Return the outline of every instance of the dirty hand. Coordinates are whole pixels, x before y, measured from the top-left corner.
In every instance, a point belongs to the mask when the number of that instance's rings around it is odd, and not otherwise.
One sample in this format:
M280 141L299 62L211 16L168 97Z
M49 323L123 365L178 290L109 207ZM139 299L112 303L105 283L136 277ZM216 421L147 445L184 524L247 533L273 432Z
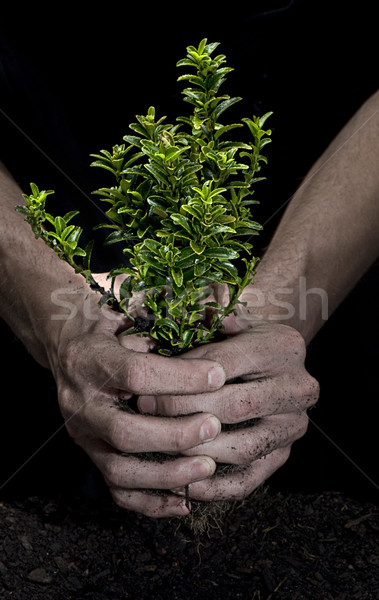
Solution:
M193 360L178 358L166 358L149 352L146 341L136 336L122 337L120 332L127 327L126 318L105 307L100 310L97 306L98 296L89 292L90 309L78 300L78 310L72 312L74 317L61 322L57 345L50 353L50 364L57 384L59 404L68 432L75 442L85 450L102 474L116 503L122 507L154 517L167 517L187 514L188 510L183 499L169 492L162 496L150 494L149 490L179 488L211 476L217 467L214 460L201 452L201 445L219 434L221 425L218 419L205 412L177 419L144 415L122 411L118 406L119 401L134 396L169 394L178 395L210 392L224 385L225 373L221 366L208 359L194 357ZM146 460L136 454L156 452L180 455L165 462ZM193 456L184 456L185 451L193 447L197 448Z
M218 390L196 395L171 395L142 398L138 401L140 409L168 416L188 414L199 411L216 415L222 423L227 425L216 439L185 451L185 456L207 455L216 462L228 465L227 472L218 471L212 477L190 484L189 493L191 498L200 500L241 499L248 495L285 463L289 456L292 443L306 433L308 421L307 409L314 405L318 398L318 384L304 368L305 346L301 335L292 327L259 320L249 322L241 328L229 316L225 323L228 337L223 341L202 346L185 354L188 359L201 358L220 363L224 368L228 383ZM243 429L232 427L245 421L249 421ZM178 489L177 494L184 494L183 489Z

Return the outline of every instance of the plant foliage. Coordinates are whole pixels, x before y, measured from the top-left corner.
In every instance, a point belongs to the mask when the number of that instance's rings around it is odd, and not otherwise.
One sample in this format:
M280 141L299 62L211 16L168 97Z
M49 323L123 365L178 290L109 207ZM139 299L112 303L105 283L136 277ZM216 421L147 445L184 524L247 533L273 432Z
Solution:
M192 114L179 117L171 125L150 106L146 115L137 115L122 143L93 155L92 165L112 173L114 186L100 188L94 192L107 206L106 212L107 222L99 226L110 230L105 244L121 244L126 258L124 264L117 265L109 271L110 288L106 291L96 283L96 277L90 270L91 244L85 250L78 246L81 229L69 223L78 212L71 212L62 217L54 217L45 211L45 201L52 191L40 191L35 184L31 184L32 195L24 195L26 205L15 208L25 215L36 237L40 237L77 271L85 276L89 284L101 294L100 304L106 303L130 316L128 309L130 299L136 292L144 292L146 317L145 333L155 339L160 353L170 355L210 341L222 327L222 320L234 310L242 291L252 280L257 259L251 255L251 238L263 228L251 216L251 206L257 203L253 198L253 185L264 178L258 176L262 163L268 162L261 149L271 141L271 131L263 129L270 112L261 117L243 118L241 122L229 124L222 121L226 111L242 99L220 93L220 89L230 71L223 53L212 57L218 45L203 39L197 48L189 45L186 57L176 64L186 72L177 79L186 85L182 92L184 102L191 106ZM227 285L229 293L229 303L225 307L215 301L212 292L215 283ZM244 127L248 135L248 141L233 141L229 139L230 131ZM115 278L120 275L124 277L118 298L113 293ZM130 329L127 333L141 331L139 326Z

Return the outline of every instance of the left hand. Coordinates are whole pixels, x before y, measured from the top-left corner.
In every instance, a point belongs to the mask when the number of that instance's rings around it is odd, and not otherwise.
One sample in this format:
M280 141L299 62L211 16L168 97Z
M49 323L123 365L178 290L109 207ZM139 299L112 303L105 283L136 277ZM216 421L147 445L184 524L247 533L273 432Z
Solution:
M247 496L287 461L293 442L305 434L308 424L307 410L317 402L319 391L318 382L304 369L305 346L302 336L293 328L285 325L258 320L248 322L242 325L230 317L224 321L227 338L223 341L204 345L186 353L182 358L203 358L218 362L223 366L229 383L216 391L194 395L178 396L140 397L139 408L143 411L168 416L187 415L198 412L206 412L217 416L223 424L235 424L254 419L258 420L242 429L230 429L221 433L215 440L189 449L184 452L185 456L207 455L217 462L229 465L227 472L217 471L212 477L189 485L191 498L200 500L241 499ZM182 494L184 490L178 489L177 493Z

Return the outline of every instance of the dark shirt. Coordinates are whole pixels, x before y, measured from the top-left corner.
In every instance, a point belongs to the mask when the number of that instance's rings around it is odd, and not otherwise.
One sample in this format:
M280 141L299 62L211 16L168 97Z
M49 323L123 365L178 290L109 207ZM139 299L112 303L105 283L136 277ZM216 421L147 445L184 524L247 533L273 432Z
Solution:
M257 255L266 247L286 205L315 160L365 100L379 88L377 20L373 4L362 0L359 4L325 0L269 0L223 7L210 3L172 9L165 5L112 7L72 13L54 8L53 14L45 10L40 19L34 6L23 8L19 18L0 17L0 156L26 193L32 180L43 189L56 189L56 211L52 205L49 212L58 213L75 208L81 210L80 222L91 235L91 226L104 219L92 191L104 183L104 173L90 167L90 154L121 142L136 114L146 113L149 106L154 104L159 114L174 118L184 111L176 61L185 56L186 45L197 45L203 37L220 42L219 51L225 54L234 71L228 79L224 92L243 97L235 118L274 111L268 125L274 130L268 152L269 163L263 174L268 178L255 192L260 202L253 216L264 225L264 231L255 241ZM324 487L373 492L372 486L362 473L371 473L376 452L368 445L376 436L375 420L368 422L364 415L377 400L377 371L379 328L378 310L379 295L376 265L327 323L308 351L308 369L321 381L321 398L311 417L316 424L299 444L304 446L278 475L281 486ZM22 358L25 387L16 389L25 419L22 425L18 403L8 402L3 413L2 453L11 449L7 478L50 436L60 418L52 410L53 383L41 384L42 376L34 363L29 368L29 377L24 375L28 359ZM67 456L51 452L48 444L46 452L60 485L64 468L69 481L72 477L73 464ZM33 483L47 471L37 463L31 462ZM9 423L17 423L17 431L8 442ZM104 264L101 252L97 259L100 270ZM38 390L31 402L30 389ZM361 413L357 414L355 402L359 401ZM347 455L359 465L357 469Z

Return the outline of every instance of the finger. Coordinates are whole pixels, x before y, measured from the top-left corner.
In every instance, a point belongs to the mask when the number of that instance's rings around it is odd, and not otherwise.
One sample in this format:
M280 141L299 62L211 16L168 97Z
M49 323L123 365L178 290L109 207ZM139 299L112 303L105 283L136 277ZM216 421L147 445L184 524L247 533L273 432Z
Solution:
M155 518L169 518L187 515L190 511L186 505L186 501L176 495L171 495L153 494L149 492L142 492L138 490L128 490L117 488L110 488L111 495L115 503L121 508L143 514L148 517Z
M152 413L157 413L169 416L174 416L178 414L188 414L202 409L206 406L208 411L217 416L224 423L235 423L254 418L260 418L272 414L294 411L302 411L314 405L318 399L319 388L317 383L303 368L300 373L284 374L276 377L257 379L253 381L236 384L229 384L214 393L207 393L200 395L176 396L161 396L157 398L146 397L141 399L139 404L140 410Z
M287 446L303 436L306 432L308 424L308 416L304 413L300 414L290 413L265 418L260 420L251 427L229 431L220 434L216 440L208 443L201 448L192 448L184 454L192 456L200 452L213 458L216 462L240 465L245 465L271 453L276 449Z
M319 389L316 380L303 369L299 369L298 373L293 374L285 373L275 377L269 377L237 384L228 384L216 392L198 395L147 397L141 397L138 403L140 411L152 414L156 413L168 416L182 415L200 411L206 407L207 411L217 416L222 423L232 424L255 418L261 418L269 415L292 412L302 412L317 403Z
M229 337L221 342L207 344L194 349L185 354L184 357L189 359L196 358L206 358L221 364L224 368L227 380L250 374L254 377L262 377L279 373L290 368L291 364L301 364L305 357L305 345L302 336L293 328L282 325L260 322L255 324L253 330Z
M90 347L87 338L77 339L69 347L66 352L64 369L66 373L75 372L83 373L83 378L90 369L95 379L95 385L98 390L108 391L120 389L133 394L175 394L198 393L215 390L222 386L225 381L225 373L221 365L208 359L187 359L176 357L169 358L147 352L139 352L125 348L118 343L116 337L92 334Z
M133 414L120 410L110 398L111 404L103 399L100 401L86 402L75 416L76 421L80 420L84 425L85 431L90 431L93 436L105 441L114 448L124 453L151 452L172 452L176 454L215 438L221 432L221 424L217 418L207 412L186 417L170 418Z
M189 485L189 491L190 497L194 500L209 501L226 500L241 500L245 498L261 485L278 469L288 460L290 453L290 446L286 446L278 449L254 462L250 465L242 467L235 467L228 470L216 471L216 475L206 480Z
M163 490L184 486L211 476L215 472L216 466L215 462L207 456L187 457L180 457L176 458L162 454L156 455L152 454L146 457L121 454L109 446L96 440L86 442L86 451L99 469L109 487L122 489Z

